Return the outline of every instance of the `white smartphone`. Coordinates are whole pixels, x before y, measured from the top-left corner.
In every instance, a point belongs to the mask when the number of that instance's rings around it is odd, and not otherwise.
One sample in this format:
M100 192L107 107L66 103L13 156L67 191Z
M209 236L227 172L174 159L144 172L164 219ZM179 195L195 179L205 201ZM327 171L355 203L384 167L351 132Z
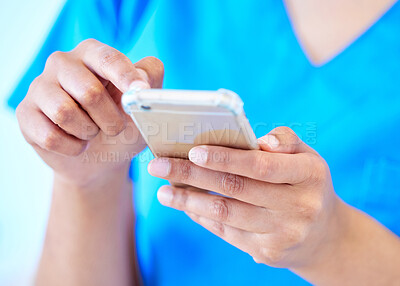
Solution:
M155 157L168 157L187 158L189 150L193 147L199 145L216 145L242 149L258 149L257 139L250 126L243 109L243 102L237 94L231 91L223 89L216 91L178 90L157 89L135 89L125 93L122 98L122 104L125 110L132 118Z

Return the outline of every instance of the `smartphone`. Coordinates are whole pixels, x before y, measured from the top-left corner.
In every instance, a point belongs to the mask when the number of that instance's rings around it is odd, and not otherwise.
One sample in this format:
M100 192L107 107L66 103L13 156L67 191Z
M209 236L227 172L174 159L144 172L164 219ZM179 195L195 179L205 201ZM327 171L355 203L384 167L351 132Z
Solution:
M165 157L188 158L188 154L191 148L198 145L216 145L248 150L253 149L258 149L257 139L244 113L243 102L237 94L229 90L221 89L214 91L186 90L151 89L134 89L125 93L122 98L122 104L124 109L132 118L151 151L155 157Z

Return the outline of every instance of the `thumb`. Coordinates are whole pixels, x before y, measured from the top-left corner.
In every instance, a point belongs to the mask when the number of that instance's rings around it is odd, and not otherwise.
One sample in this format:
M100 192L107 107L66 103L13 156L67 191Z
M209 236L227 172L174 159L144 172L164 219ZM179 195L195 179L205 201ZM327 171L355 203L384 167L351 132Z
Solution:
M279 153L286 153L290 154L301 153L312 153L317 154L317 152L310 147L301 140L296 134L293 130L288 127L282 126L274 129L266 135L258 139L258 143L261 150L270 152Z

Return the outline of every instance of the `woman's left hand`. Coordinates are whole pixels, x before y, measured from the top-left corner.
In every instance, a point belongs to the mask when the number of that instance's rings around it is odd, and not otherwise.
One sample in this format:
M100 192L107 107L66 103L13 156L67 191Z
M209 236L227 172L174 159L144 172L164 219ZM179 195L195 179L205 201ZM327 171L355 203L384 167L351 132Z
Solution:
M185 212L193 220L229 243L251 255L256 262L276 267L294 268L304 266L311 262L315 263L320 255L326 255L330 248L325 246L340 234L339 229L340 207L342 203L334 191L328 166L318 153L301 141L291 129L286 127L280 127L258 140L261 150L243 150L214 146L198 146L191 149L188 160L168 158L159 158L152 161L148 168L151 175L192 186L187 188L164 186L158 191L158 199L162 204ZM203 190L220 194L224 196L209 193Z

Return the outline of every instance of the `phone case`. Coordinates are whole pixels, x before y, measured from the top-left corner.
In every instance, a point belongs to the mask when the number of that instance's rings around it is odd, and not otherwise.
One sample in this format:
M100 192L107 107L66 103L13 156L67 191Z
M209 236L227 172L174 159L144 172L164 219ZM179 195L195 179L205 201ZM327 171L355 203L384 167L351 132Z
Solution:
M163 89L137 89L126 92L122 98L122 104L125 110L132 118L155 157L170 157L187 158L189 150L193 147L199 145L216 145L242 149L258 149L257 139L252 130L243 110L243 102L237 94L231 91L223 89L215 91L172 90Z

